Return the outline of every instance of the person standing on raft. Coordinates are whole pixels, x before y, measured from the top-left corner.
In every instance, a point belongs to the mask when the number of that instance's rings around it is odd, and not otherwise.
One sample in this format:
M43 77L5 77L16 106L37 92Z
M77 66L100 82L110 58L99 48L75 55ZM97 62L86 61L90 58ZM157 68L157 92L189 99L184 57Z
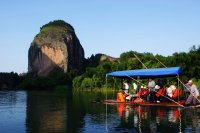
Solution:
M185 103L187 105L191 105L195 106L195 105L199 104L199 103L198 99L197 99L199 95L199 91L196 86L191 79L190 81L189 79L188 84L190 87L190 94L187 99Z

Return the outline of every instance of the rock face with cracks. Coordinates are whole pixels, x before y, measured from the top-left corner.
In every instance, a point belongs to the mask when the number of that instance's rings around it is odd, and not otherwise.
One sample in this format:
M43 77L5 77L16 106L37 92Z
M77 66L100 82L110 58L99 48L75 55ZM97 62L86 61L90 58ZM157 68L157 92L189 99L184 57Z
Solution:
M84 62L84 50L79 41L72 26L69 24L61 20L57 20L49 23L43 26L32 42L28 52L28 72L32 74L32 75L43 76L47 76L52 73L59 71L63 71L65 73L69 72L72 69L76 69L80 72L84 71L83 70Z

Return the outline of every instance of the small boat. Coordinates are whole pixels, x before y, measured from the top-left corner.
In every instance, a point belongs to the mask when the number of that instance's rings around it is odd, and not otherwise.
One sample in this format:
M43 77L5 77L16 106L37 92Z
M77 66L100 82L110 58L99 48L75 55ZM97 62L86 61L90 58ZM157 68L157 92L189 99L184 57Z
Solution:
M113 77L122 78L129 78L133 79L139 77L143 79L151 77L152 78L174 77L180 77L178 76L182 73L182 69L179 67L170 67L168 68L156 68L148 69L130 70L117 71L111 72L106 74L106 78L109 76ZM172 100L167 102L157 102L159 103L151 102L138 102L136 103L132 101L128 102L122 102L115 100L109 100L105 99L107 100L102 101L102 103L109 104L129 104L134 105L151 106L166 106L180 107L184 107L185 103L185 100L178 101L176 102ZM194 107L199 107L200 107L200 105L198 106L198 105ZM178 80L179 82L179 78L177 78Z

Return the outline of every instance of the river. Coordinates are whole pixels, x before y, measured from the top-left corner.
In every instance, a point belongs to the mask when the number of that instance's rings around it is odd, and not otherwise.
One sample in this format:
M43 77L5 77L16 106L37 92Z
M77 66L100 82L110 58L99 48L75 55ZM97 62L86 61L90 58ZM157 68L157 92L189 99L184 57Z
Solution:
M90 101L96 100L105 99L105 94L98 92L66 92L44 91L0 91L0 133L107 133L177 133L200 133L200 109L169 107L151 107L133 106L121 104L117 105L108 105L97 103L93 103ZM109 98L114 98L113 93L108 95Z

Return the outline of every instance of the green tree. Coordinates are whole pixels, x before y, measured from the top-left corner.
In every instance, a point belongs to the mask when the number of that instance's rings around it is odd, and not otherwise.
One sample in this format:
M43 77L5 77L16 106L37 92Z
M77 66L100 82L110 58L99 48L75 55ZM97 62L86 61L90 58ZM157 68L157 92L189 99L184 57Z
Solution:
M86 89L90 89L91 91L94 87L94 83L92 79L93 78L84 78L81 85L81 88Z

